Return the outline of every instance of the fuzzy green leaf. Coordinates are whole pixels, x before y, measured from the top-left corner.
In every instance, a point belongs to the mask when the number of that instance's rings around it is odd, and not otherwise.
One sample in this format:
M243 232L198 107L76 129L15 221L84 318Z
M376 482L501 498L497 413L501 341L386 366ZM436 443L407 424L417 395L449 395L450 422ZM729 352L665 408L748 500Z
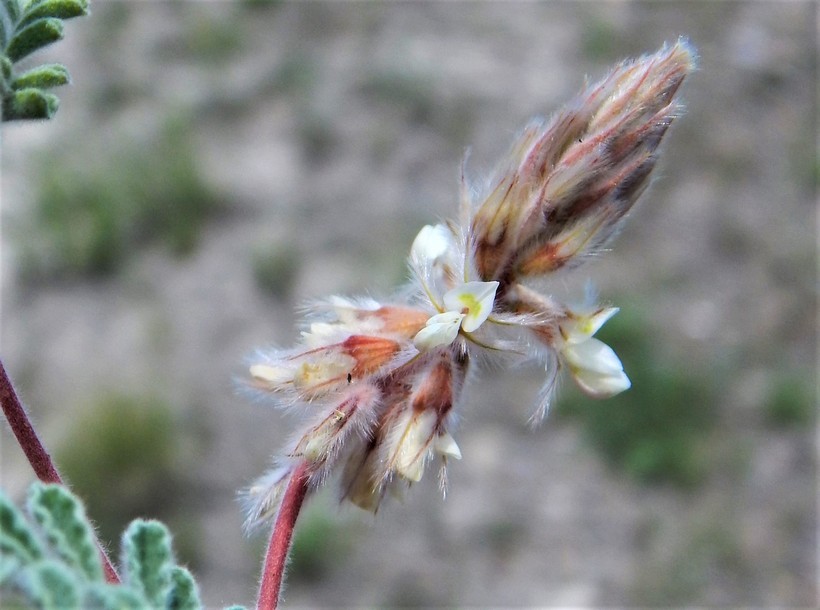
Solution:
M21 14L21 6L19 0L2 0L0 6L7 17L9 23L12 24L16 23L19 19ZM0 19L5 16L0 15Z
M34 607L44 610L61 610L80 607L80 592L82 585L78 580L76 574L63 564L50 560L43 560L32 564L20 571L15 579L16 588Z
M35 21L15 34L10 41L6 49L6 55L12 62L16 62L41 48L59 40L63 37L64 26L60 19L52 18L44 18Z
M171 590L168 596L166 607L169 610L199 610L202 606L199 596L197 585L192 575L186 568L175 566L171 572L171 579L172 583Z
M2 78L6 81L11 80L13 72L13 66L11 62L8 58L4 56L0 56L0 71L2 71Z
M84 607L96 610L143 610L149 606L145 599L138 593L124 584L118 585L103 583L93 583L87 588L84 598Z
M28 563L42 558L45 553L36 535L24 516L4 494L0 493L0 552L5 556L17 558L22 563Z
M33 518L41 527L47 539L57 553L66 563L79 571L91 581L101 581L104 577L99 553L91 526L86 517L84 508L78 499L62 485L48 485L34 484L31 489L28 504L28 509Z
M122 561L132 587L141 592L152 606L164 607L172 585L171 576L174 562L171 547L171 537L166 527L158 521L148 521L139 519L132 522L125 531L122 542Z
M40 18L55 18L63 20L88 15L88 2L85 0L42 0L33 3L27 8L18 27L26 25Z
M70 79L68 71L66 67L60 64L44 64L21 74L12 80L13 89L38 88L42 89L64 85L69 83Z
M7 580L21 568L22 564L19 559L10 555L0 554L0 589L1 591Z
M5 49L9 34L12 28L11 24L7 21L6 16L0 12L0 50Z
M55 114L59 106L59 99L54 95L35 88L29 88L16 91L4 97L2 103L2 121L21 120L48 119Z

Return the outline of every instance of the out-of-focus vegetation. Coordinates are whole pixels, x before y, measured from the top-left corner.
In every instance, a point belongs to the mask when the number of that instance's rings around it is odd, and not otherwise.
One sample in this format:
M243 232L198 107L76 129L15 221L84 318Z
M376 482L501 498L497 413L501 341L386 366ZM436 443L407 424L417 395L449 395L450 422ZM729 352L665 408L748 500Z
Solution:
M239 29L233 19L225 20L217 16L204 13L192 15L187 11L184 23L184 28L172 49L158 48L159 54L169 50L182 57L189 57L204 63L211 62L225 62L243 50L243 38ZM187 10L182 6L183 11Z
M206 221L219 207L219 197L197 166L191 126L182 121L169 121L157 135L146 143L133 142L123 146L113 146L110 142L104 158L89 160L65 153L45 158L37 180L38 190L25 239L20 245L20 271L24 279L31 280L54 278L107 276L119 270L138 249L158 241L176 255L189 254L196 246Z
M187 513L182 519L186 498L192 492L190 479L185 478L186 450L181 444L189 440L180 431L174 419L172 407L162 400L147 396L112 395L101 398L77 416L55 455L56 461L72 488L85 502L103 540L114 543L128 522L139 517L151 516L166 521L174 532L180 556L187 562L195 562L199 551L196 542L199 532Z
M710 372L687 363L668 360L656 351L647 330L648 326L633 309L618 314L596 335L616 350L633 382L632 389L606 401L592 401L576 392L568 393L558 402L558 414L578 420L589 443L614 467L643 483L671 483L685 487L696 485L704 479L709 468L707 447L716 421L716 396Z
M657 552L636 580L633 596L636 606L665 606L691 603L716 575L728 581L739 582L748 577L750 569L736 524L724 518L690 522L688 537L669 548L660 547L663 552Z
M359 89L364 99L390 108L397 118L407 123L430 128L439 136L444 136L445 141L462 145L474 124L473 105L466 99L441 100L436 96L430 75L409 73L396 70L383 70L369 75L361 81Z
M253 257L253 273L257 286L265 292L280 300L285 300L290 296L300 271L300 256L296 248L288 245L278 244L257 249Z
M816 404L812 390L806 378L791 374L782 374L773 381L770 387L767 398L763 406L764 415L768 423L780 428L808 426L814 422L816 415Z
M305 507L304 512L300 517L299 527L295 530L289 564L290 579L305 581L319 581L330 573L351 551L351 539L349 531L339 525L337 515L331 514L327 506L323 503L316 502Z
M586 18L582 32L581 46L585 56L590 59L598 61L611 57L616 54L615 50L621 42L618 38L619 32L610 21L594 16Z

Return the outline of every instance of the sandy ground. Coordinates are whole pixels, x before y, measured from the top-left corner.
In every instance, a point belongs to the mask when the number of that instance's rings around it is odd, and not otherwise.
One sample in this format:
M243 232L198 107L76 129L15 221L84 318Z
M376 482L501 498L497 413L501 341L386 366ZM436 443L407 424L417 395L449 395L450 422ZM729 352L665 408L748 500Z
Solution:
M279 3L95 2L93 17L68 25L67 40L42 55L68 64L75 84L60 93L62 106L54 122L3 127L2 355L50 445L60 444L66 421L101 391L157 392L177 407L185 420L209 430L189 475L202 492L194 514L201 526L204 559L196 568L208 607L253 601L261 543L244 540L234 492L260 473L287 434L288 422L278 411L238 398L232 381L247 354L260 346L286 344L295 337L293 308L304 299L335 293L386 292L401 278L401 260L419 226L456 213L457 177L464 150L471 147L470 171L480 176L506 149L513 134L533 115L548 115L579 88L585 75L597 79L612 62L686 35L700 52L700 69L685 86L686 116L671 130L657 180L609 255L556 282L556 290L577 291L588 278L623 309L640 305L665 351L723 371L717 441L728 455L742 454L742 467L720 466L695 492L637 485L611 470L583 443L578 426L554 419L532 432L525 426L538 372L484 375L470 391L458 440L465 458L450 471L450 494L442 501L431 478L373 519L352 509L329 512L348 544L318 581L293 578L286 606L601 606L605 605L810 606L817 602L815 432L811 429L773 431L764 424L759 408L771 373L785 369L813 376L816 363L816 6L809 2ZM141 250L113 279L21 285L16 274L18 222L34 202L38 152L59 145L95 164L115 143L144 137L175 112L193 120L197 160L222 193L227 211L207 225L196 253L180 261L158 246ZM302 263L288 299L274 299L253 279L253 253L272 244L295 249ZM234 33L238 49L227 58L207 61L186 47L192 29L217 23ZM31 477L6 431L2 434L3 487L18 495ZM729 533L731 551L691 549L717 533ZM414 85L396 98L377 94L383 80ZM299 75L295 84L281 85L286 70ZM328 493L316 505L335 504Z

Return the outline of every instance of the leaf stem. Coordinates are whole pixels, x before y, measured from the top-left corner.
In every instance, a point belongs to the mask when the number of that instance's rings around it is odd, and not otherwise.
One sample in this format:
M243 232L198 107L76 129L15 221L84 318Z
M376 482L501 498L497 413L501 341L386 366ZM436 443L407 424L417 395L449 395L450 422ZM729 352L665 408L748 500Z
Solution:
M280 507L272 533L265 560L257 605L257 610L275 610L278 605L284 574L285 565L290 547L295 524L308 489L307 464L306 462L296 468L291 476Z
M0 359L0 404L11 429L39 480L45 483L64 484L49 454L41 442L28 417L22 404L17 395ZM96 541L100 553L107 583L120 583L118 575L100 542Z

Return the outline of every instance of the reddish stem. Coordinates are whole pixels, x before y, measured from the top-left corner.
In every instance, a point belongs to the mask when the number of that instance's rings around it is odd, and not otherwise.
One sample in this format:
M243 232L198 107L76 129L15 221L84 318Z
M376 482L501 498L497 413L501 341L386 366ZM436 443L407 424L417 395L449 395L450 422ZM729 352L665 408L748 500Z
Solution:
M307 462L294 469L287 487L274 525L266 556L257 605L257 610L273 610L277 608L283 580L285 564L290 547L295 524L308 489Z
M54 465L53 461L38 437L18 397L1 361L0 362L0 404L10 427L39 480L45 483L65 485L62 480ZM95 541L100 553L107 582L115 584L121 582L100 541Z

